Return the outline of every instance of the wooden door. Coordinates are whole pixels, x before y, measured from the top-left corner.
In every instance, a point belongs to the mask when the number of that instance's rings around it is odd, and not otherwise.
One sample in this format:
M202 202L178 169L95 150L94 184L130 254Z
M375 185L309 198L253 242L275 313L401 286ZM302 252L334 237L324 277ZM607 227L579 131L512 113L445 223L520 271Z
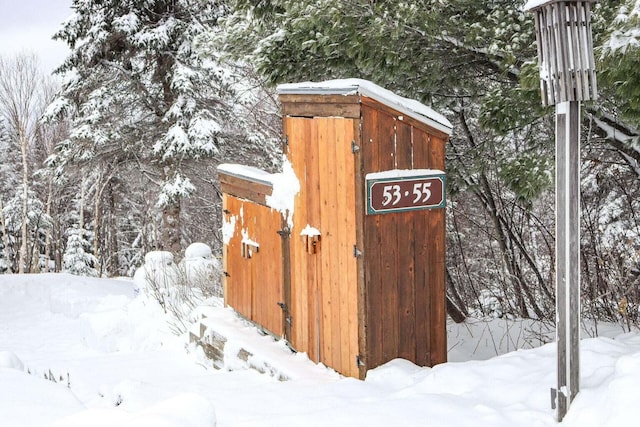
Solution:
M354 253L356 243L355 181L354 155L352 150L359 124L358 120L336 117L285 117L284 130L288 140L288 157L300 182L301 188L295 200L293 222L290 239L291 255L291 305L292 329L291 344L296 350L306 352L312 360L323 363L346 375L358 377L358 290L357 259ZM303 231L308 226L318 231L319 236L310 236Z
M226 227L228 227L229 236L224 248L223 258L225 271L225 302L243 316L279 337L283 335L283 314L279 303L283 302L282 241L278 233L281 229L281 213L259 204L226 194L223 199Z

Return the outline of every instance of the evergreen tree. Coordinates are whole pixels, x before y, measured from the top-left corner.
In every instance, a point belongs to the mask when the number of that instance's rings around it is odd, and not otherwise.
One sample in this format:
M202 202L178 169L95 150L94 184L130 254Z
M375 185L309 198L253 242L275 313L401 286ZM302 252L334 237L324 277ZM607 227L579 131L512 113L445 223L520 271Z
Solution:
M156 206L162 213L162 234L157 245L175 253L179 253L181 202L196 190L186 171L193 160L218 155L221 145L239 140L233 113L234 102L233 79L229 72L217 63L215 52L205 56L195 47L203 33L216 26L219 19L228 12L224 2L196 0L107 0L75 0L72 5L74 14L55 36L68 44L73 51L59 70L68 77L60 97L50 106L48 117L66 113L74 114L69 140L59 146L63 162L88 161L92 168L107 171L121 170L130 173L140 172L144 180L157 188Z
M619 112L623 119L629 122L636 127L640 126L640 0L626 0L620 7L609 32L604 38L601 49L601 61L599 69L599 77L610 86L609 90L615 93L615 99L611 100L609 107L613 109L614 113Z
M98 273L95 267L97 260L92 254L88 252L89 243L85 238L86 231L81 229L76 226L67 230L68 238L63 258L63 271L76 275L93 277L97 277Z

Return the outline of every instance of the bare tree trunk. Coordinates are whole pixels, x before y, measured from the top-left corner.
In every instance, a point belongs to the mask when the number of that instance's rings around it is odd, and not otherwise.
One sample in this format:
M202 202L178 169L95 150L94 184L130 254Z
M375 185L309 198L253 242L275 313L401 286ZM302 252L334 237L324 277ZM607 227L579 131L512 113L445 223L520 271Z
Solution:
M176 201L163 208L162 216L162 220L161 249L169 251L175 255L179 254L181 248L180 245L180 229L179 225L180 209L180 201Z
M99 255L100 223L100 203L103 191L106 185L106 183L96 189L94 200L94 207L93 218L94 222L93 227L94 235L93 250L93 254L96 258L99 264L96 267L100 276L102 273L104 260ZM97 186L100 182L102 175L101 173L98 178Z
M31 255L31 259L29 271L32 273L39 273L41 272L39 259L40 253L38 234L36 228L36 233L33 240Z
M53 232L53 224L51 224L51 228L46 230L45 243L45 257L44 273L49 272L49 262L51 255L51 236ZM51 176L48 181L48 186L46 208L46 213L49 218L51 218L52 193L53 189Z
M120 262L119 247L117 226L116 217L116 204L113 187L110 180L108 196L108 200L110 208L109 210L108 225L109 223L108 232L108 237L109 243L108 245L110 257L109 273L113 274L120 274Z
M19 137L22 157L23 177L23 189L22 212L21 239L21 244L19 258L18 274L23 274L25 271L25 267L27 255L28 239L28 176L29 178L28 169L28 161L27 157L28 147L28 141L25 135L21 131Z
M6 227L6 221L4 216L3 205L2 199L0 197L0 232L2 232L3 242L4 249L6 262L10 263L11 259L9 243L8 235ZM7 268L10 268L9 264Z
M98 271L101 275L104 268L104 261L103 257L99 256L100 245L101 211L101 202L104 191L111 181L113 174L110 174L97 189L94 198L94 231L93 254L99 262ZM98 178L98 185L102 179L102 172Z

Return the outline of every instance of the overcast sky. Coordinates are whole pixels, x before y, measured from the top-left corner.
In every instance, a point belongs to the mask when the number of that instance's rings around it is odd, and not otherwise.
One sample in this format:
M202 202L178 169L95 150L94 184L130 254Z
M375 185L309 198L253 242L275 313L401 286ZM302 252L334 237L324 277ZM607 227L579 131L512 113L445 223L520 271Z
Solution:
M0 55L11 55L23 51L32 52L38 55L44 71L50 72L62 63L69 52L64 42L54 41L50 38L60 27L62 22L66 20L72 13L71 6L73 0L0 0Z

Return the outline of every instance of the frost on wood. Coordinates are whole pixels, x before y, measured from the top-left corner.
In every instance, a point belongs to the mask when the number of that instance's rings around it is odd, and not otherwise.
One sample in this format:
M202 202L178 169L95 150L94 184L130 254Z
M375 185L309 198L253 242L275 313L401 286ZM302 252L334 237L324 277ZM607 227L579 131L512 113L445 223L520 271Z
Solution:
M260 244L249 237L249 233L246 229L242 229L241 232L242 238L241 243L246 245L251 246L258 248L259 248Z
M228 245L235 232L235 227L237 219L236 215L231 215L228 220L226 219L223 220L222 228L223 242L226 245Z
M268 206L280 212L286 217L289 227L293 228L294 200L295 196L300 192L300 183L289 160L285 158L283 162L283 172L272 175L273 190L271 196L266 196L266 202Z
M319 236L322 234L321 233L318 229L307 224L303 230L300 233L301 236Z

